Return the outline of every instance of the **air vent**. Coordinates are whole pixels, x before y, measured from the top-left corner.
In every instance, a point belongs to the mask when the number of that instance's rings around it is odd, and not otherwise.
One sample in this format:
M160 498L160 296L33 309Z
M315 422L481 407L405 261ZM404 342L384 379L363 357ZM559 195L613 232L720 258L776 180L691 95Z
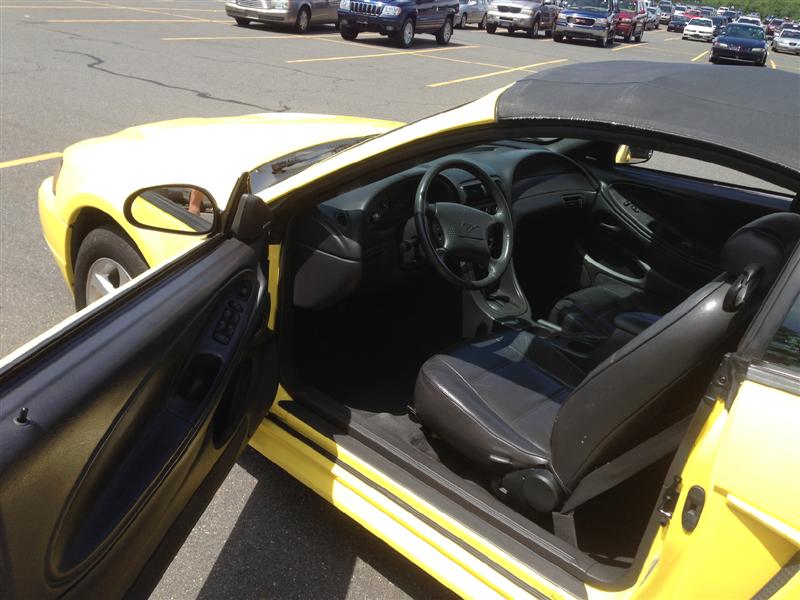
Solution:
M562 199L563 202L566 207L572 209L580 209L582 206L582 196L578 195L571 195L567 196L563 196Z

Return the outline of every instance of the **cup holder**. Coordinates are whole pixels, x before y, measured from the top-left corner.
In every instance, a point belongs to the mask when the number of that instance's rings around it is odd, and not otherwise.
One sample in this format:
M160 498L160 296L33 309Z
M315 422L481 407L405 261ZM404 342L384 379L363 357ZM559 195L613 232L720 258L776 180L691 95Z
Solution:
M595 347L591 344L583 340L571 340L567 342L567 347L571 350L578 353L583 354L587 354L591 352Z

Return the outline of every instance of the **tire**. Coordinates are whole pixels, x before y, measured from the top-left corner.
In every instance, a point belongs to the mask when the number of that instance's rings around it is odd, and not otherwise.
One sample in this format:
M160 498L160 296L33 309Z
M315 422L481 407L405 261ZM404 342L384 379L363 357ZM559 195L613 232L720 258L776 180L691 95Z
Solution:
M766 65L767 59L766 54L760 63L758 63L758 66L763 67L767 66Z
M463 14L460 19L458 26L459 29L463 29L466 27L467 23L467 15Z
M103 278L113 288L146 271L149 267L136 248L134 243L121 229L114 225L104 225L89 232L81 243L76 258L74 268L74 285L76 310L80 310L103 295L101 291L103 286L93 284ZM92 272L92 282L88 281Z
M546 37L544 38L551 38L553 33L552 30L545 30L544 36Z
M624 42L626 43L630 43L631 39L631 38L630 34L626 34L623 38Z
M397 45L401 48L408 49L412 45L415 33L415 28L414 21L410 18L406 18L396 36L394 39Z
M237 17L235 17L235 22L237 26L241 27L245 27L249 26L250 22L250 20L245 18Z
M452 37L453 29L453 24L451 18L447 18L442 26L436 33L436 38L437 44L442 45L447 45L450 41Z
M538 18L534 20L533 27L530 29L526 30L526 36L532 39L537 39L539 36L540 22Z
M508 35L514 35L516 31L516 28L512 27L508 27L507 30Z
M308 30L310 26L311 14L309 7L302 7L298 13L294 29L299 34L305 34Z
M635 43L641 43L644 36L644 31L645 33L644 27L636 37L635 35L634 39Z
M359 31L356 29L346 26L340 25L339 30L342 38L348 41L354 41L358 37Z
M495 34L497 29L497 28L496 24L492 24L486 23L485 28L488 34Z
M562 43L564 40L563 34L559 33L553 33L553 41L558 43Z
M486 23L487 19L485 13L481 21L479 22L478 27L481 30L486 29Z
M712 55L713 56L709 56L709 62L712 63L716 64L718 60L717 58Z

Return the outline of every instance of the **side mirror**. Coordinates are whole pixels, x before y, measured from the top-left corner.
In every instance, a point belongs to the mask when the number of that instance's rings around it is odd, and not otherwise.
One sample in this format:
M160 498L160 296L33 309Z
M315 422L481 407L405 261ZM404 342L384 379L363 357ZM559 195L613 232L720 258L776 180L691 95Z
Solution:
M144 229L182 235L206 235L214 230L219 220L219 211L211 195L205 189L188 185L169 185L144 188L136 191L126 199L123 210L126 219L135 226Z
M645 163L653 156L653 150L645 147L635 146L621 145L618 150L616 155L615 162L618 164L632 165Z

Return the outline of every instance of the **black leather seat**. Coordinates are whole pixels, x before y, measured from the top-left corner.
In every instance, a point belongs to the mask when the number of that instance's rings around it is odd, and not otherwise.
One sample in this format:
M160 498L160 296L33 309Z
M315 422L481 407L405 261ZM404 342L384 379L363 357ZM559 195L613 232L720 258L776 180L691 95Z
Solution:
M587 473L676 421L695 408L724 352L734 349L748 322L800 238L800 214L780 213L760 218L731 235L720 257L725 272L681 303L585 375L553 346L527 333L505 333L458 347L428 359L419 372L414 397L416 412L422 423L457 451L482 466L500 472L531 468L544 477L546 486L537 488L546 497L525 499L538 510L555 510Z
M585 333L592 336L607 337L620 326L616 322L620 314L624 320L628 314L647 315L651 322L670 311L675 304L634 287L619 283L609 283L581 289L566 296L557 302L551 311L549 320L563 328L567 332Z

